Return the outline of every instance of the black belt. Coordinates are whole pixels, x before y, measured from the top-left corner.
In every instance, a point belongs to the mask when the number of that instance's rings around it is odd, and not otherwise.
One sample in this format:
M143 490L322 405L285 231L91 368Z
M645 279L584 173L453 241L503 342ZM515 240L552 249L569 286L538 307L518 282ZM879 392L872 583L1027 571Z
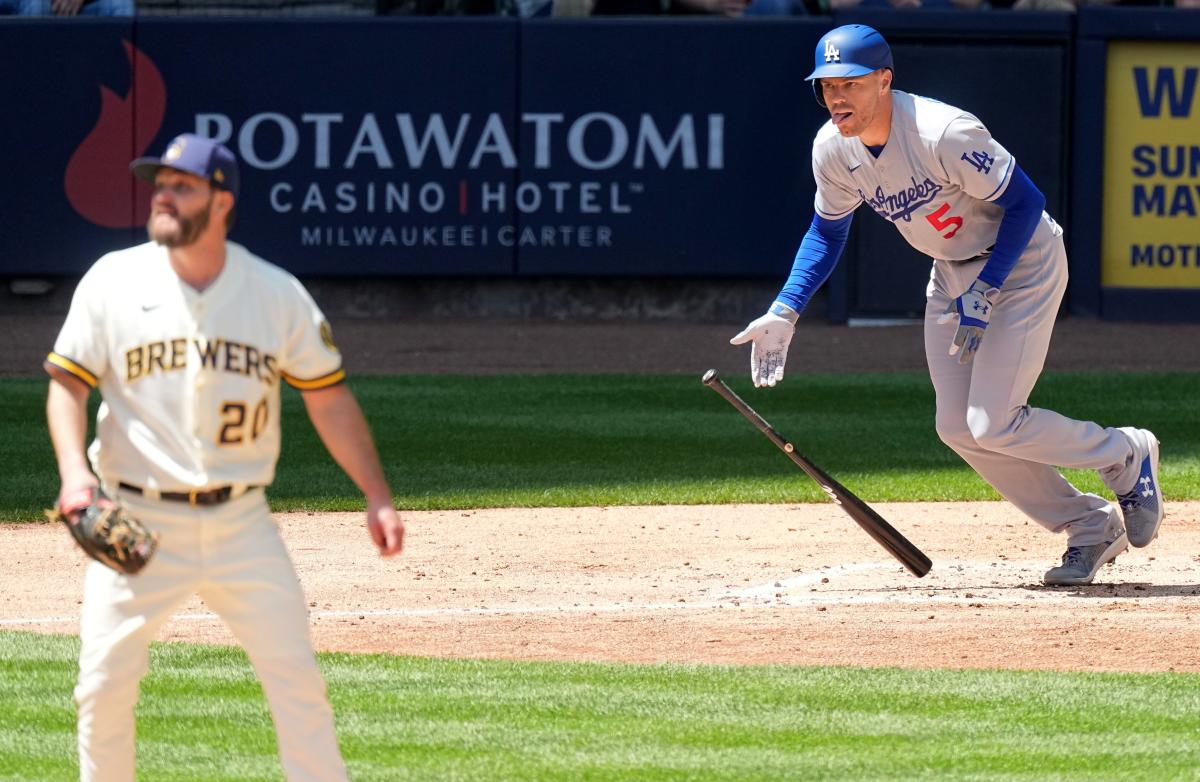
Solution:
M186 492L159 492L158 498L163 500L187 503L194 506L204 506L221 504L231 499L233 492L233 486L225 486L207 490L193 490ZM147 494L142 488L121 482L117 485L121 489L141 495ZM256 486L248 486L246 491L262 487Z

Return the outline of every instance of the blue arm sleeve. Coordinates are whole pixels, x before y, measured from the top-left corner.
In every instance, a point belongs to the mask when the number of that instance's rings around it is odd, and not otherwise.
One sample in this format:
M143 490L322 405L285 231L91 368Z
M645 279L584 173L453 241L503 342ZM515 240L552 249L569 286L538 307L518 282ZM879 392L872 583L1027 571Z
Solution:
M776 299L801 313L812 295L828 277L834 268L846 242L853 214L837 220L828 220L816 214L796 254L790 275Z
M1004 193L993 202L1005 209L991 255L979 275L979 280L995 288L1000 288L1030 241L1041 217L1046 201L1045 197L1018 165L1013 172L1011 180Z

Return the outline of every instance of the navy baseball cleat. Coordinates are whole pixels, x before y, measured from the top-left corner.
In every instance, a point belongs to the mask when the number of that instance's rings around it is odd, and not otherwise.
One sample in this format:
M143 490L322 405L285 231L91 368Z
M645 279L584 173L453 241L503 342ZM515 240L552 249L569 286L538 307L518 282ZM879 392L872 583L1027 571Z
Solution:
M1123 427L1119 430L1130 438L1134 447L1134 455L1131 464L1138 466L1138 474L1131 488L1122 493L1112 486L1122 512L1130 544L1135 547L1146 547L1156 538L1165 514L1165 508L1159 486L1159 442L1149 430Z
M1100 567L1115 560L1117 556L1128 549L1128 538L1123 530L1115 539L1090 546L1070 546L1062 558L1062 564L1049 570L1044 574L1043 583L1047 585L1081 585L1090 584Z

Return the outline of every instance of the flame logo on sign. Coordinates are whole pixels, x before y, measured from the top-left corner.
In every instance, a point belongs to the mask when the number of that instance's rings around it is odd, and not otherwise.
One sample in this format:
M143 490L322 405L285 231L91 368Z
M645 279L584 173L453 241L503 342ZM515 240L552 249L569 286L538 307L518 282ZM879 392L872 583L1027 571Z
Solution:
M161 127L165 113L166 89L162 76L156 65L129 41L123 41L131 72L131 87L128 95L121 97L104 85L100 85L101 103L100 113L94 127L75 150L67 165L64 181L64 192L70 204L80 216L94 224L110 228L125 228L143 224L148 217L152 186L134 177L127 168L130 160L145 153Z

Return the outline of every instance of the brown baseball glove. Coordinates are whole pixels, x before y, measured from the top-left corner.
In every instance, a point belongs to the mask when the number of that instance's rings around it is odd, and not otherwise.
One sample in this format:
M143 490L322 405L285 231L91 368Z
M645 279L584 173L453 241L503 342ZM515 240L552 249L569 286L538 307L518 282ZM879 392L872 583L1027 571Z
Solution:
M91 557L118 572L130 575L138 573L149 561L157 548L157 535L149 531L138 521L130 517L119 504L110 498L98 487L90 487L62 498L59 508L44 511L48 520L64 523L80 547Z

